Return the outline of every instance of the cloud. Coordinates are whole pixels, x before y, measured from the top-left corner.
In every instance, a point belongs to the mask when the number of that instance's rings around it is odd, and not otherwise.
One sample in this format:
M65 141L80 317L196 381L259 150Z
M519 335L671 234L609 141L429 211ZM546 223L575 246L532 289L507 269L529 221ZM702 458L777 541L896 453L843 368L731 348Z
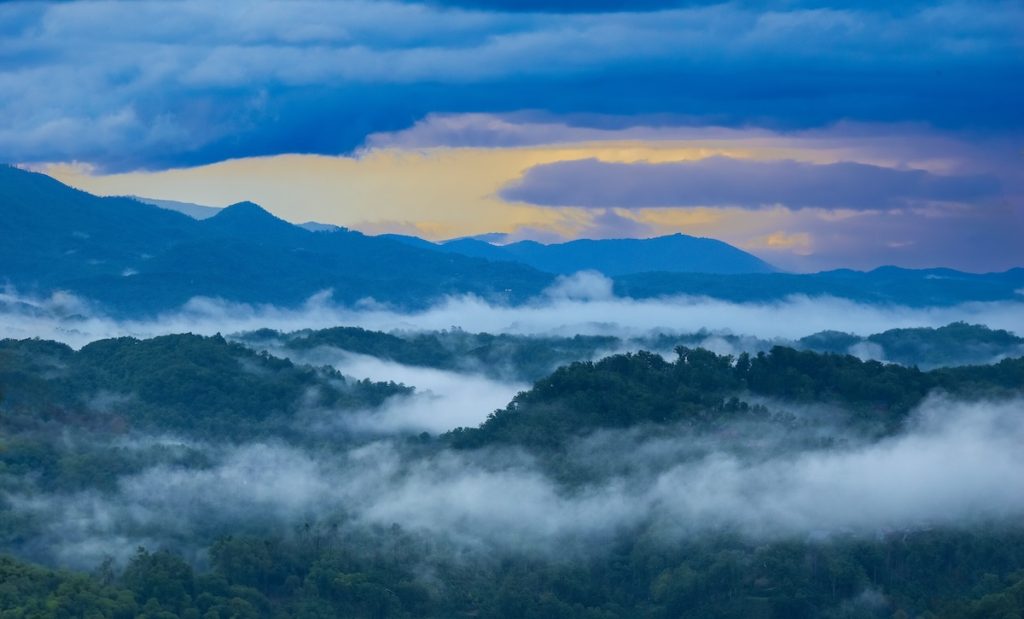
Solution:
M760 126L789 129L827 125L843 119L884 122L920 121L943 127L1020 135L1024 87L1014 78L1021 70L1019 31L1024 12L1016 2L994 2L985 11L956 2L903 5L900 10L866 5L815 6L796 4L773 10L758 3L682 4L642 3L645 11L601 12L623 6L610 1L588 6L592 12L524 13L505 3L446 5L356 1L268 4L183 2L5 4L0 7L5 53L0 80L0 150L6 160L30 163L85 161L105 171L189 166L238 157L298 152L325 154L352 153L373 133L401 131L431 113L539 111L575 115L585 124L626 123L636 116L660 117L662 125Z
M618 532L644 530L668 543L699 533L728 531L757 540L874 536L928 528L1014 523L1024 516L1024 492L1012 482L1024 466L1022 401L964 402L929 399L917 410L905 432L874 442L829 428L829 415L814 411L800 430L740 424L710 438L679 428L661 428L655 433L636 431L603 432L571 447L566 465L593 472L593 480L575 488L561 485L530 457L514 450L468 452L408 450L389 440L325 451L278 443L209 446L210 465L200 470L162 464L119 479L115 493L11 494L7 500L16 514L33 517L39 526L36 546L50 548L62 564L93 565L107 552L127 556L132 544L155 541L195 549L225 530L285 531L304 522L341 522L344 531L395 524L447 546L554 557L574 552L599 552ZM822 448L807 434L826 431L838 447Z
M350 377L378 381L392 381L416 388L414 394L392 396L380 406L366 412L336 411L314 409L306 413L306 424L320 432L340 431L344 433L390 434L406 432L439 434L456 428L478 426L493 411L504 407L516 393L527 389L528 385L513 381L498 381L468 368L464 371L446 371L430 368L408 366L374 357L323 347L306 353L279 349L272 350L275 355L303 363L328 364Z
M401 131L374 133L368 136L365 142L366 149L387 148L420 149L441 147L476 148L517 147L559 144L614 141L731 140L748 142L777 135L767 130L750 128L737 129L718 127L675 125L670 117L641 115L626 118L603 114L573 114L555 115L538 111L520 112L500 114L484 113L441 114L431 113Z
M730 457L705 459L701 468L679 467L668 472L658 481L671 510L684 522L712 518L735 523L750 532L765 534L774 530L835 532L843 529L855 531L897 529L1012 517L1024 508L1024 492L1005 492L1005 475L1022 464L1021 456L1012 452L1009 445L1024 437L1020 400L994 404L970 404L931 399L918 410L910 432L873 444L832 451L813 451L751 465Z
M794 209L809 208L886 210L936 202L969 202L998 195L999 185L993 178L937 175L923 170L901 170L854 162L815 164L792 161L754 161L716 156L690 162L662 163L614 163L588 159L544 164L530 168L521 179L501 190L501 196L507 200L547 206L642 208L663 207L714 206L753 208L781 205Z
M656 11L686 6L697 6L715 4L720 0L588 0L584 2L577 0L561 0L557 1L545 0L421 0L425 4L441 7L454 7L488 11L507 12L568 13L634 12L643 11Z
M266 328L287 331L348 325L383 331L437 331L456 327L473 332L543 335L607 334L628 337L663 332L687 334L705 330L794 340L823 330L838 330L864 336L894 328L939 327L959 320L1024 335L1024 301L973 302L941 307L912 307L860 303L840 298L796 295L766 303L736 303L703 297L679 296L636 300L615 296L611 280L593 272L560 278L553 287L532 301L516 306L493 304L473 295L449 297L422 311L404 312L370 302L349 306L335 304L328 291L315 296L296 309L246 304L196 297L179 309L148 320L117 320L98 312L68 314L64 307L80 307L80 301L69 295L60 295L56 308L44 301L8 294L9 301L0 313L0 337L54 339L78 347L97 339L122 336L150 337L170 333L227 334Z
M362 151L358 158L296 155L232 160L213 165L151 173L92 175L72 166L46 166L43 170L76 187L103 195L151 195L202 204L228 204L251 199L291 222L317 221L342 225L371 233L400 232L436 240L499 231L509 234L506 239L557 242L581 237L598 238L647 237L680 232L719 239L765 257L782 268L804 272L845 267L865 269L891 264L914 268L942 266L971 271L1003 270L1024 264L1024 247L1014 235L1024 224L1024 175L1018 174L1019 143L1010 136L988 137L937 131L924 126L844 123L820 129L786 133L752 129L658 127L653 119L633 119L648 124L595 130L573 125L574 118L519 115L463 115L432 118L406 132L376 135L385 146ZM977 203L905 210L869 211L770 208L670 207L619 209L538 206L502 201L498 191L538 164L594 157L607 162L678 162L716 155L766 161L791 158L810 165L849 161L898 170L923 170L940 177L993 177L1002 191ZM495 143L495 147L455 147L466 140L458 127L467 127L474 143ZM520 140L535 146L502 147ZM788 248L780 239L802 240Z
M555 301L607 301L614 298L613 283L610 279L595 271L585 271L568 276L559 276L553 285L546 290L547 296Z

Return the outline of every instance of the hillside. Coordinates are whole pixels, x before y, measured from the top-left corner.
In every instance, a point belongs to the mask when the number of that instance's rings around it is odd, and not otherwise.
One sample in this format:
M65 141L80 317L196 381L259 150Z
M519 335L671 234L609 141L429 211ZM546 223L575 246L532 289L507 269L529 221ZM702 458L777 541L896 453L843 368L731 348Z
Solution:
M858 481L842 463L901 462L916 449L945 458L932 428L916 432L902 422L928 392L940 389L969 400L1019 395L1024 379L1023 361L931 372L783 348L737 360L696 349L681 349L675 362L644 352L565 366L520 395L477 428L452 432L440 440L424 435L369 440L326 432L303 414L313 407L329 420L360 414L408 391L396 384L346 380L330 370L299 366L214 337L175 335L142 340L123 338L97 341L76 352L61 344L38 340L0 341L0 557L0 613L16 617L639 617L1009 617L1019 615L1024 546L1018 519L995 506L982 513L1006 516L989 522L942 520L949 503L931 507L911 495L907 519L874 519L871 500L858 509L828 509L832 485L907 490L874 478ZM759 535L743 523L785 514L794 496L825 506L814 523ZM885 595L884 612L845 612L865 598L864 590ZM325 332L323 338L369 344L363 332ZM1012 434L994 445L1004 457L1020 452ZM406 343L380 339L387 354L413 354ZM997 474L996 496L1012 494L1013 484ZM772 398L767 404L746 402L752 396ZM952 462L977 473L978 463Z
M780 347L752 356L744 354L737 359L703 350L680 347L673 363L649 351L616 355L594 362L578 362L562 367L513 399L506 408L495 412L479 428L459 429L446 435L455 447L468 448L496 444L513 444L541 450L562 448L571 440L599 429L628 428L643 424L684 424L698 428L714 428L738 421L768 420L771 409L747 403L751 396L781 401L827 404L844 409L852 426L891 432L899 428L909 412L934 390L970 397L1020 395L1024 384L1024 358L1008 359L991 366L973 366L923 372L915 368L864 361L848 355L823 354Z

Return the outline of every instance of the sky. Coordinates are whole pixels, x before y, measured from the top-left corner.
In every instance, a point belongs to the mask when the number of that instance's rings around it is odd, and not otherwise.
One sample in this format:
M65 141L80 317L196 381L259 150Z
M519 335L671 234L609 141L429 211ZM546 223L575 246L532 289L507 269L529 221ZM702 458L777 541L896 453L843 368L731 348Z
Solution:
M524 0L276 2L12 2L0 4L0 159L48 173L69 184L103 195L134 195L220 206L251 199L287 221L333 223L372 233L399 232L435 240L500 231L506 240L643 237L679 232L722 239L794 272L896 265L990 271L1024 266L1024 7L1020 0L961 2L715 2L696 0Z

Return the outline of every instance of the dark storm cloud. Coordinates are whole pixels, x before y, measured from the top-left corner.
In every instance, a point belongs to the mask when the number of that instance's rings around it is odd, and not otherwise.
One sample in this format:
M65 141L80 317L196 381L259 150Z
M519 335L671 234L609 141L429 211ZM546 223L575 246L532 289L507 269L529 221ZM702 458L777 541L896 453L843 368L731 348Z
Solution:
M715 0L423 0L419 3L441 8L456 8L503 12L566 13L638 12L645 11L655 11L688 6L704 6L722 3ZM416 0L411 0L410 3L417 3Z
M790 208L863 209L892 209L932 202L965 202L996 195L1000 189L997 180L981 176L942 176L921 170L903 170L849 162L826 164L815 164L792 161L757 161L712 157L696 161L664 163L616 163L587 159L542 164L529 169L521 179L502 190L501 195L506 200L549 206L613 207L628 208L694 206L730 206L753 208L780 204Z
M550 12L523 12L521 4L467 0L461 3L337 2L252 3L116 3L0 4L0 159L23 162L86 161L109 170L193 165L234 157L292 152L342 154L358 149L368 134L402 129L431 113L535 111L570 116L583 127L631 125L638 118L656 118L659 126L708 124L785 129L822 126L846 119L883 122L917 120L941 127L1007 134L1021 131L1024 90L1021 30L1024 8L1017 2L983 4L920 3L894 8L788 3L778 8L759 3L642 2L626 13L617 2L544 4Z
M411 3L425 4L438 7L459 8L504 12L573 13L630 12L655 11L684 7L696 7L726 4L726 0L407 0ZM898 3L882 2L866 2L831 0L789 0L784 2L765 0L746 0L732 3L752 8L766 9L772 6L786 8L825 9L864 8L869 7L896 12L928 3L924 0L915 0Z

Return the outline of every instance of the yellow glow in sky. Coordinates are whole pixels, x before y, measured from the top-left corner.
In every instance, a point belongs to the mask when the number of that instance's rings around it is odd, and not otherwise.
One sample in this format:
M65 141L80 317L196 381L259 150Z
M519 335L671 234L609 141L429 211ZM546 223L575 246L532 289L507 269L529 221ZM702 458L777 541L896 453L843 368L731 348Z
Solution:
M516 148L436 148L421 150L386 148L368 151L359 157L289 155L231 160L193 168L94 176L84 166L52 165L44 171L69 184L99 195L133 195L221 206L249 199L291 222L317 221L355 228L369 233L402 232L438 239L492 232L511 232L524 227L570 237L586 234L593 212L578 208L552 208L505 202L496 193L534 165L589 157L616 162L693 160L715 155L749 158L797 157L801 152L776 146L751 148L731 143L648 142L618 141ZM642 209L622 215L647 225L652 234L683 232L715 237L741 244L757 235L777 232L758 225L757 220L778 218L773 215L717 209Z

